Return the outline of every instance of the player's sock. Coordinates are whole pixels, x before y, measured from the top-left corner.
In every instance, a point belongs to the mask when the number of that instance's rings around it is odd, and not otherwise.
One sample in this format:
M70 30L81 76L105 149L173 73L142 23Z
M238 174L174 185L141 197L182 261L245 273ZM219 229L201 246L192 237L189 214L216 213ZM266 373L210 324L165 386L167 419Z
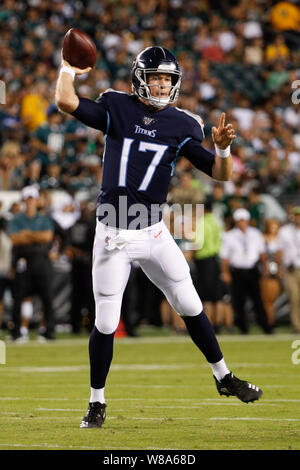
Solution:
M212 369L214 377L219 381L221 381L226 375L230 373L229 369L227 367L224 359L222 359L216 363L210 363L210 365Z
M191 337L194 342L204 355L209 363L213 364L217 363L223 359L223 356L221 351L212 326L204 311L202 311L199 315L191 317L192 316L182 317L185 323L188 331Z
M90 336L89 345L90 367L90 373L91 389L104 389L105 385L106 378L109 370L113 355L113 349L114 333L105 335L107 334L100 333L95 326Z
M104 404L105 403L104 388L98 389L93 388L91 387L90 403L97 402Z

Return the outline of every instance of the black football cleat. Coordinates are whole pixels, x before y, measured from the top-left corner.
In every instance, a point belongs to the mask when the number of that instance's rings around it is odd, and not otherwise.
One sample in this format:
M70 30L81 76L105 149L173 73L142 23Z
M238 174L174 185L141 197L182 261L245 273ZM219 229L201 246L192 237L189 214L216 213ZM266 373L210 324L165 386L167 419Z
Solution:
M87 412L80 425L80 428L100 428L104 422L106 417L106 413L105 410L107 405L106 404L102 404L99 402L91 402L93 403L89 403L89 406Z
M245 403L253 402L259 399L263 394L262 390L258 387L246 381L241 380L234 376L232 372L229 372L220 382L214 377L216 384L217 389L220 395L231 396L235 396Z

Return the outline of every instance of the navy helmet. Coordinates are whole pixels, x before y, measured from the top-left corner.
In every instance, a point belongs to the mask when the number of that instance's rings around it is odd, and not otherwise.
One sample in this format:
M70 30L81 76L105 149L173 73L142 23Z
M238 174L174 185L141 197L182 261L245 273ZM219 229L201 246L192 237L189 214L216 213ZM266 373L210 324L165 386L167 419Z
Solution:
M137 96L146 100L153 106L158 107L162 107L175 102L178 98L180 88L182 73L175 57L170 51L163 47L153 46L145 49L136 57L133 63L131 72L132 84L132 90ZM169 95L168 97L153 97L147 82L147 74L151 73L166 73L171 75L172 80L172 84Z

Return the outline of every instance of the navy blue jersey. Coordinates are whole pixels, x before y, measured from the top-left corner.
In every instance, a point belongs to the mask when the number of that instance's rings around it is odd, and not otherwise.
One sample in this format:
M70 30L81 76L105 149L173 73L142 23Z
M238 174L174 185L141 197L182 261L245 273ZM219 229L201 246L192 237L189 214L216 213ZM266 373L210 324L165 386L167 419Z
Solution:
M210 176L215 159L214 154L203 148L201 144L204 137L203 130L203 124L200 117L179 108L168 106L160 110L154 110L140 101L136 96L121 92L108 90L95 101L80 97L79 107L71 114L88 126L102 131L105 135L105 149L103 159L103 166L102 187L98 198L97 215L103 222L110 207L114 207L116 214L116 222L111 221L107 224L123 228L139 228L158 222L161 218L161 205L166 201L171 177L178 157L183 155L192 162L194 166ZM130 225L142 204L146 211L146 219L137 226Z

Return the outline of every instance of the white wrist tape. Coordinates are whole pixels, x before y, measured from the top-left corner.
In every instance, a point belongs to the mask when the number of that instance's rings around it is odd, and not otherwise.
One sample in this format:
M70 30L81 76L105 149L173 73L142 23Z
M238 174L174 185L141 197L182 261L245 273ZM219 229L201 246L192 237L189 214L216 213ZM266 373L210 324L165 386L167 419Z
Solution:
M75 72L71 67L67 66L62 66L60 70L60 74L64 72L69 73L72 77L73 81L75 77Z
M229 157L231 152L230 147L230 145L224 149L219 148L215 143L215 147L216 155L220 157L221 158L227 158Z

